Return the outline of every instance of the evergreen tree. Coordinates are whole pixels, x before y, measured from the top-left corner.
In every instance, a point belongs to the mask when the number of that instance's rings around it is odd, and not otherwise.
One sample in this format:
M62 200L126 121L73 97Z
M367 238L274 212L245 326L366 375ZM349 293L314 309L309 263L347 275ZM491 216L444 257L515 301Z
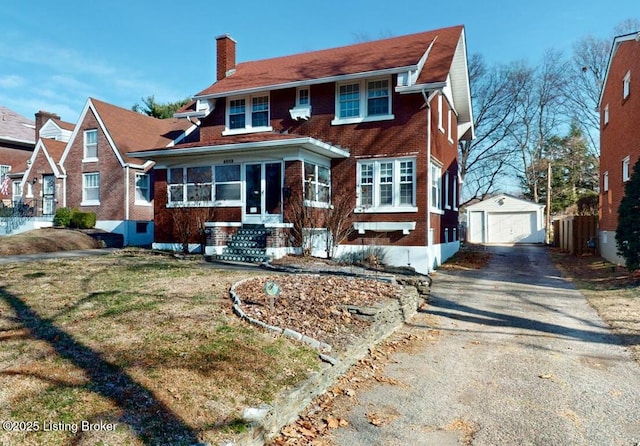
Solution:
M639 158L634 167L630 180L626 182L624 190L625 192L618 209L618 226L616 232L616 241L619 254L625 259L627 268L632 271L640 269L640 160Z
M142 99L143 105L138 104L136 103L132 108L133 111L153 117L161 119L171 118L175 112L185 105L189 102L189 98L174 102L164 103L157 103L153 95Z

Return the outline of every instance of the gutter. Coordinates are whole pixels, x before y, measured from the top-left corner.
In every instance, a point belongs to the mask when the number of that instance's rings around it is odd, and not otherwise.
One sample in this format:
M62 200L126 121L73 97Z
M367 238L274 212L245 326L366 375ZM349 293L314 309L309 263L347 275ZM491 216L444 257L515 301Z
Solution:
M421 92L428 110L427 117L427 177L429 180L427 187L427 204L426 221L427 225L426 229L427 237L427 243L430 252L433 248L432 243L430 243L431 225L430 226L431 210L431 163L431 109L430 102L440 90L433 90L427 97L427 91L424 87ZM431 267L432 263L429 259L427 266L428 272L432 271Z

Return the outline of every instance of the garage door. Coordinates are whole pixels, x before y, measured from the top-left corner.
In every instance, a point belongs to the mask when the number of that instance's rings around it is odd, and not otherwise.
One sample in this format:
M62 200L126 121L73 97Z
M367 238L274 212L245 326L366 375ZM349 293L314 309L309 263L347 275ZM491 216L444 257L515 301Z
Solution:
M536 212L519 212L517 213L489 213L487 217L488 223L488 243L536 243Z

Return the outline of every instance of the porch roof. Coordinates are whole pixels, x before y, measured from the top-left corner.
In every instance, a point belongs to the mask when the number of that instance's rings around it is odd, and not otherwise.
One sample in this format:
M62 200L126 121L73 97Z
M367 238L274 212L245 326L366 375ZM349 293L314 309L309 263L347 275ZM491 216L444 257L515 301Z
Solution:
M208 143L197 142L178 145L171 147L140 151L130 152L128 156L153 160L164 159L177 156L195 156L204 155L249 152L254 152L258 150L296 148L302 148L319 155L329 158L349 158L349 150L314 138L288 134L256 134L254 135L240 135L227 138L225 143Z

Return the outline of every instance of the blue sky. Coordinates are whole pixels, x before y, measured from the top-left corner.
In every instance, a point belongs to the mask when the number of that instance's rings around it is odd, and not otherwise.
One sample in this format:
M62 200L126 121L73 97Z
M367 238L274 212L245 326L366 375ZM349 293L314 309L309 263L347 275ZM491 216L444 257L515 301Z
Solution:
M160 102L174 101L195 94L215 81L215 36L228 32L237 42L237 62L253 60L351 44L363 38L373 39L406 34L461 24L466 26L468 53L481 53L490 63L506 63L517 59L537 63L545 51L552 48L569 52L573 43L588 34L609 39L616 24L626 19L640 16L637 0L614 0L607 2L562 1L506 2L493 0L445 2L333 1L308 2L283 0L279 2L196 0L181 2L162 0L147 1L121 0L79 2L66 0L55 2L33 0L28 2L4 1L0 3L0 104L30 118L39 110L56 112L66 121L76 121L88 96L127 108L151 94Z

